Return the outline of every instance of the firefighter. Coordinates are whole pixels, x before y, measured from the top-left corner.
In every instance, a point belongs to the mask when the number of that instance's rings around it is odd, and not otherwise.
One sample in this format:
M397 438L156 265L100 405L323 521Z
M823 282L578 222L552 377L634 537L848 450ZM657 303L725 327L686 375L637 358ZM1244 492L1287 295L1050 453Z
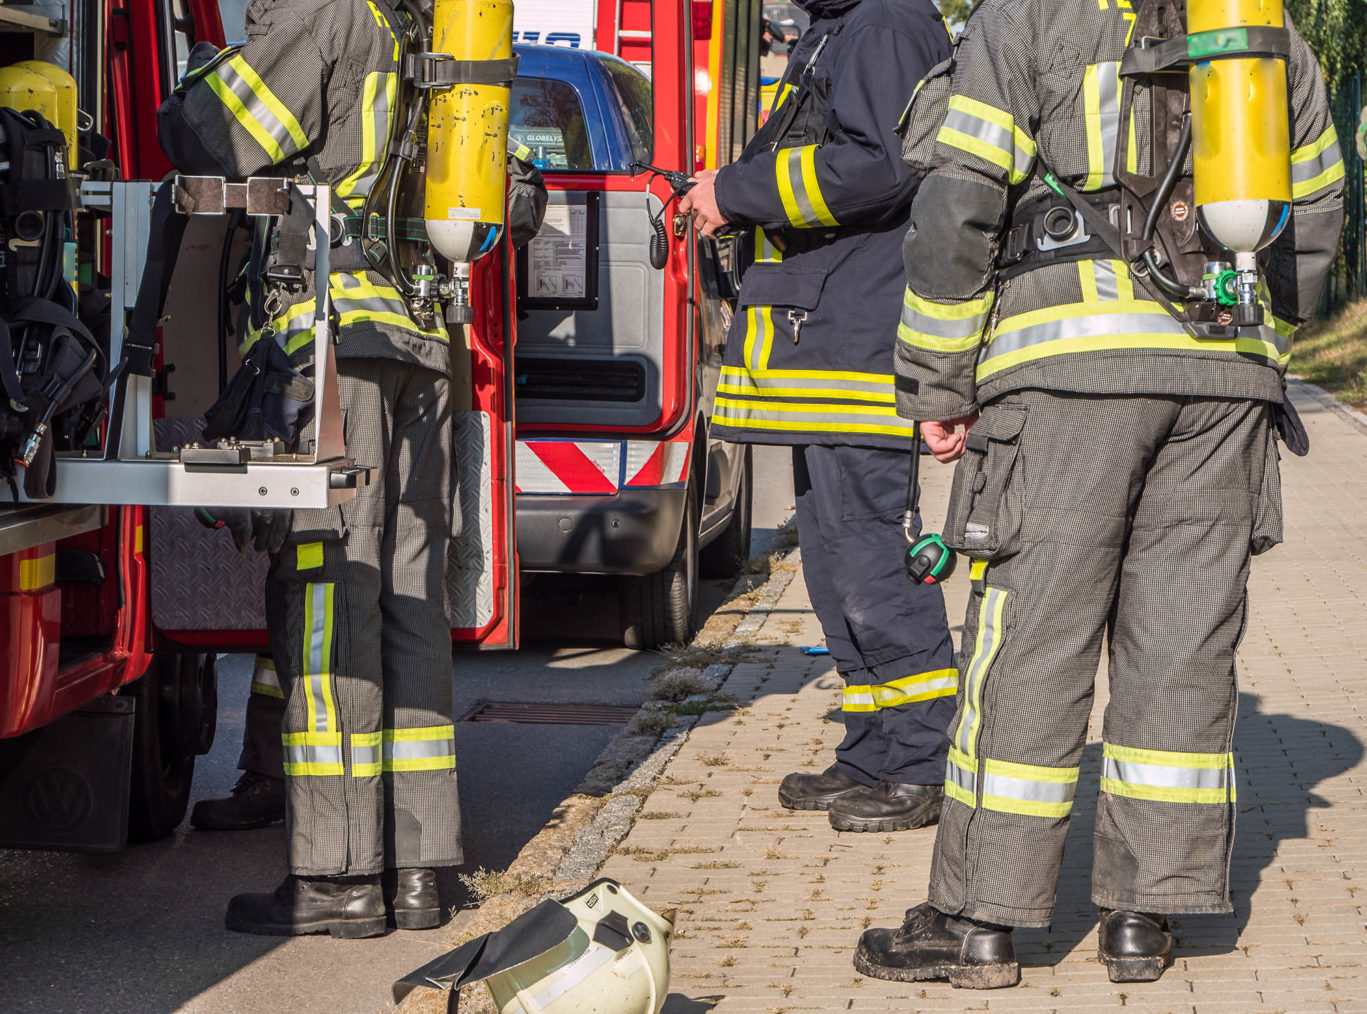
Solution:
M907 290L896 350L900 414L918 421L937 460L957 463L944 539L974 558L960 669L963 675L927 901L910 910L901 928L865 931L854 961L864 974L901 981L946 978L955 985L992 989L1019 981L1011 928L1049 925L1103 639L1108 643L1109 702L1105 713L1091 885L1100 912L1099 955L1112 981L1153 981L1171 961L1170 914L1231 912L1228 873L1236 814L1232 738L1237 702L1234 652L1243 632L1250 556L1281 541L1277 432L1299 453L1308 445L1284 398L1284 375L1294 328L1312 316L1341 227L1342 159L1317 61L1275 5L1263 32L1212 33L1238 54L1243 43L1287 52L1285 72L1252 65L1228 94L1233 119L1252 116L1245 134L1204 134L1195 117L1221 89L1189 84L1186 64L1148 75L1144 62L1187 57L1186 20L1217 5L1083 0L983 0L963 31L949 83L927 81L923 96L943 86L948 104L929 120L929 171L914 200L905 251ZM1281 162L1287 227L1250 267L1249 300L1201 296L1203 257L1221 256L1209 240L1222 225L1202 211L1202 159L1225 152L1211 167L1224 187L1250 163L1238 146L1274 137L1281 117ZM1224 55L1189 69L1193 78L1218 72Z
M917 81L949 52L948 32L931 0L804 0L813 22L794 50L769 118L735 164L699 175L683 204L707 235L726 225L739 229L754 252L742 281L712 421L712 435L737 442L787 445L792 448L798 527L806 583L835 665L847 684L843 696L844 738L825 772L788 774L778 792L785 808L827 810L833 828L852 831L892 831L924 826L938 819L956 672L940 588L908 582L903 563L907 547L902 525L914 424L897 417L887 335L895 326L902 280L898 250L916 181L901 159L894 127Z
M285 819L285 789L281 737L285 707L284 692L272 656L263 653L255 658L244 724L243 745L237 766L243 773L226 798L199 800L191 813L190 823L198 829L227 831L257 829ZM548 196L542 174L530 161L532 153L525 145L512 143L508 151L509 196L508 201L509 240L517 250L534 238L543 223ZM234 522L239 525L238 539L243 549L254 534L252 521L239 515ZM212 524L224 519L220 511L209 519Z
M288 876L273 893L239 895L229 902L228 929L270 935L329 932L336 936L365 937L384 933L387 915L381 873L392 869L390 913L401 928L435 927L441 914L433 868L462 862L455 756L445 563L451 523L451 396L447 335L439 319L418 322L392 279L366 258L356 232L367 197L385 167L400 87L399 15L383 0L257 0L247 11L245 45L227 50L189 74L160 113L163 145L182 171L239 178L260 174L311 177L334 187L334 217L342 226L329 253L330 278L312 280L295 244L286 245L288 215L259 233L246 356L270 365L283 353L295 369L312 360L313 283L329 285L335 326L338 384L348 455L374 467L372 483L340 508L294 511L288 532L273 549L266 591L267 621L284 710L282 747L289 816Z

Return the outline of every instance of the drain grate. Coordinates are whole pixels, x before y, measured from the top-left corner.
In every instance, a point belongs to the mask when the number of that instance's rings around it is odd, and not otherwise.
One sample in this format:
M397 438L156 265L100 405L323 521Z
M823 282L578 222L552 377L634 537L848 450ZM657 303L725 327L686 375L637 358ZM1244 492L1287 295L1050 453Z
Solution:
M637 707L587 704L565 704L534 702L486 702L475 707L460 719L465 722L496 723L593 725L626 725L638 711Z

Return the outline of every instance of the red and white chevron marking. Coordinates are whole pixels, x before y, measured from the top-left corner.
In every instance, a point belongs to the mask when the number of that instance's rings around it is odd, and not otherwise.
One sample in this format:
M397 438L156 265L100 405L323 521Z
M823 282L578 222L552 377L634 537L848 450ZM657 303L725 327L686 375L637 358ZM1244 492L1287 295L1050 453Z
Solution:
M624 487L656 487L677 485L685 482L688 472L690 445L689 441L592 441L527 440L516 443L516 491L525 494L609 495Z

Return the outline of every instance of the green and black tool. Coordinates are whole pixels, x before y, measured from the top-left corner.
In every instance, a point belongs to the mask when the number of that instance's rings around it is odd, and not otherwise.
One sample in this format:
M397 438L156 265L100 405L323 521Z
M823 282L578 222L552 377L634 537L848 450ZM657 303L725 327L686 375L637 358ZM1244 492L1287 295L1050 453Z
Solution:
M917 537L913 535L913 526L919 511L919 460L921 452L921 443L918 426L917 439L912 449L903 526L908 545L905 563L908 578L918 584L937 584L948 580L955 570L958 556L946 545L939 533L924 533Z

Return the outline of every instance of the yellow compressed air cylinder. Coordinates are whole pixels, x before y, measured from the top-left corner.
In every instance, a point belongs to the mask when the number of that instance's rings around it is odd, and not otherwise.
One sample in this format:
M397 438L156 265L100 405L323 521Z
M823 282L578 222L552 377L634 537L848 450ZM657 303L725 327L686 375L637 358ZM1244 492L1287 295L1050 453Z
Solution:
M56 117L48 117L65 135L67 142L67 170L77 168L78 121L78 93L76 80L58 65L39 60L24 60L13 65L43 77L51 83L56 91Z
M36 111L54 125L60 125L60 105L57 88L44 74L36 73L24 65L34 61L26 61L22 64L0 67L0 106L21 112Z
M1189 71L1192 117L1195 199L1208 233L1236 254L1254 254L1276 236L1291 198L1289 134L1286 67L1283 60L1266 57L1219 57L1219 52L1248 44L1246 29L1260 27L1282 28L1284 24L1282 0L1189 0L1187 7L1188 52L1199 61Z
M471 262L493 247L496 232L504 223L507 139L510 93L508 85L458 84L432 91L429 108L426 183L424 216L431 245L443 256L457 263ZM455 61L497 61L511 58L513 7L511 0L436 0L433 15L432 52L448 54Z

